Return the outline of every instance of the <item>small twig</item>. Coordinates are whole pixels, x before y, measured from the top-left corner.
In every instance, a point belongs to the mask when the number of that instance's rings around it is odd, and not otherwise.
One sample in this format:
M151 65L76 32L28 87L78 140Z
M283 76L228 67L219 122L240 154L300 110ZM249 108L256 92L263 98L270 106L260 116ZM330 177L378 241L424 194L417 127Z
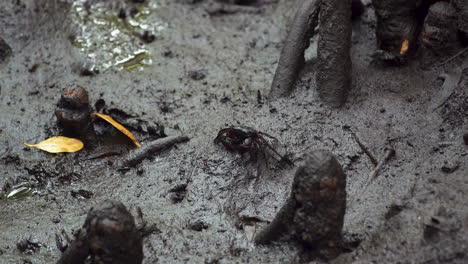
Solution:
M168 137L161 138L151 142L150 142L135 150L130 153L121 164L119 167L133 167L142 162L145 158L149 158L152 155L156 153L169 148L178 143L186 142L190 139L185 136L170 136Z
M351 134L359 146L364 152L368 157L374 165L375 166L379 165L377 160L372 154L368 148L361 142L357 135L353 132L351 132Z
M351 200L351 203L355 201L358 198L359 194L363 194L365 190L376 177L377 179L378 174L382 168L395 154L395 150L391 148L387 148L383 157L369 174L368 178L366 182L362 188L360 193L357 192Z
M460 51L453 56L444 61L437 65L437 66L441 66L447 63L452 60L461 55L466 51L468 50L468 47L466 47Z

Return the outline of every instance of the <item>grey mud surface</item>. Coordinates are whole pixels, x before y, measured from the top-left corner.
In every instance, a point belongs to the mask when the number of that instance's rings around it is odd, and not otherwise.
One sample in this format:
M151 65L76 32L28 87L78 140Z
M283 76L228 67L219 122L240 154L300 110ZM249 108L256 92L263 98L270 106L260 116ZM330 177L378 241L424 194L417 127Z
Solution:
M279 138L278 150L300 164L302 153L311 148L327 148L336 155L347 175L348 202L343 236L355 246L330 262L338 263L468 263L468 174L468 146L463 144L462 135L467 130L468 94L468 75L465 69L457 87L442 108L432 109L444 93L440 76L460 66L467 58L466 53L441 66L436 66L455 52L439 58L420 57L409 65L398 68L380 68L371 64L371 55L375 49L375 18L371 9L367 10L353 30L353 87L347 102L341 110L329 109L318 100L315 85L314 51L309 52L309 62L295 92L289 97L270 104L257 100L257 93L267 96L287 28L300 1L284 0L264 7L265 12L210 16L201 4L184 4L179 1L161 0L157 16L169 25L150 46L153 64L140 71L107 71L92 77L80 77L73 69L73 64L83 59L67 38L70 24L61 6L48 2L5 0L0 3L0 35L12 48L13 56L0 67L0 187L26 182L34 182L36 191L32 196L18 200L0 199L0 263L54 263L61 256L55 242L55 234L64 229L68 234L82 226L90 206L105 199L119 200L130 208L141 207L146 221L156 224L160 231L144 237L144 263L301 263L304 249L294 244L279 244L267 247L254 245L251 241L254 232L271 220L288 195L294 169L281 167L273 160L256 163L235 155L212 143L219 130L227 125L247 125ZM78 83L87 89L93 102L102 98L106 103L147 120L164 124L168 135L187 135L191 140L160 154L128 171L120 171L114 166L120 157L86 160L89 151L55 155L24 147L21 142L36 142L54 135L55 118L53 112L62 89ZM383 155L385 147L393 147L397 153L366 190L360 191L373 166L351 135L351 129L378 159ZM185 199L178 203L172 203L170 189L187 183ZM20 252L16 245L25 238L40 245L29 254ZM75 198L70 192L82 189L93 192L91 199ZM207 78L198 81L189 78L189 71L204 70ZM35 73L27 71L35 64L39 64ZM190 227L203 226L200 232Z

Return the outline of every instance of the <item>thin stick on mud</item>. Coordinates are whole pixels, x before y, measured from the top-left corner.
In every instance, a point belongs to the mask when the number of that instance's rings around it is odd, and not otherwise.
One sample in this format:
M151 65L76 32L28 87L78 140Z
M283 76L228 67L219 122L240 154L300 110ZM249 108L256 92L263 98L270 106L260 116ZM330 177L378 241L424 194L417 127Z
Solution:
M190 139L185 136L171 136L167 137L164 137L148 143L130 153L126 158L120 165L119 167L134 167L143 161L144 159L149 158L154 154L161 151L169 148L178 143L186 142Z
M468 50L468 47L466 47L451 57L447 59L436 66L442 66L459 56L461 55Z
M359 146L364 152L368 157L374 165L375 166L379 165L377 160L372 154L368 148L361 142L357 135L353 132L351 132L351 134Z
M385 152L383 157L378 163L375 167L370 173L368 177L366 182L362 188L361 191L356 193L351 200L351 203L358 199L360 194L364 193L367 188L374 179L377 178L378 174L383 167L395 154L395 150L392 148L387 148Z
M318 24L319 5L320 1L314 0L305 0L295 15L294 21L290 27L291 28L285 40L273 81L271 87L270 93L268 97L270 100L274 100L280 97L287 96L292 92L295 83L301 70L303 69L305 62L304 53L310 44L310 39L313 35L314 31Z

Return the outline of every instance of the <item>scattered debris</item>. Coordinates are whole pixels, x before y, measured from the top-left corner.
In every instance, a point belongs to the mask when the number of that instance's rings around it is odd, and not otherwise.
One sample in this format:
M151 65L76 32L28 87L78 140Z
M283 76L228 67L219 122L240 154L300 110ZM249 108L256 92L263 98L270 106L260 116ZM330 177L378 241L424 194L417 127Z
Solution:
M156 153L169 148L178 143L188 142L189 138L185 136L168 136L170 137L161 138L151 142L146 143L143 147L137 149L129 153L127 157L124 160L119 167L134 167L140 163L146 158L150 158Z
M82 189L78 189L80 190L71 190L70 193L72 196L72 197L80 199L89 199L94 195L93 192Z
M205 70L191 70L193 71L189 71L188 74L191 79L197 81L202 80L206 78L206 74L207 74Z
M12 54L13 53L11 47L6 43L4 39L0 37L0 65L5 63L8 61Z
M24 254L31 255L39 251L42 245L40 244L42 243L34 242L30 239L23 239L17 243L16 246L19 251Z
M85 223L81 229L76 233L75 238L66 249L63 253L57 264L76 264L83 263L89 255L94 263L113 264L138 264L142 263L143 257L143 252L142 237L135 225L134 218L122 203L114 201L105 201L93 207L92 207L88 213Z
M378 163L377 159L373 156L369 149L362 143L356 134L357 133L351 132L351 134L359 146L364 152L368 157L374 165L375 167Z
M398 204L396 203L392 203L390 206L389 210L385 213L385 219L388 220L399 214L404 208L405 210L405 205Z
M358 197L359 195L363 193L374 179L377 178L378 174L384 165L394 156L395 156L395 150L392 148L387 148L385 151L384 155L380 161L379 161L375 167L370 173L367 179L360 192L355 194L353 198L350 201L351 203L355 201Z
M87 157L86 160L98 159L111 156L117 155L121 155L123 153L119 151L114 151L110 150L108 151L103 151L96 153L94 153Z
M178 203L182 201L185 197L187 192L187 184L185 183L183 184L181 184L177 185L169 190L169 199L174 203Z
M53 137L45 140L37 144L29 144L25 142L21 142L26 146L35 148L51 153L75 152L76 152L82 149L84 145L83 142L78 139L65 137L61 136L56 136L58 137Z
M200 220L197 220L193 222L188 224L187 228L191 230L198 231L196 232L201 232L203 230L208 228L210 226L204 222Z
M255 242L259 244L268 244L287 234L308 246L329 246L331 241L340 241L346 207L346 177L340 165L332 153L325 150L315 150L305 154L305 161L303 165L299 166L294 177L291 193L289 197L272 222L255 237Z
M210 16L214 16L229 15L239 13L259 14L265 11L261 8L252 6L242 5L233 5L230 3L219 3L219 0L218 2L208 3L206 7L206 11Z

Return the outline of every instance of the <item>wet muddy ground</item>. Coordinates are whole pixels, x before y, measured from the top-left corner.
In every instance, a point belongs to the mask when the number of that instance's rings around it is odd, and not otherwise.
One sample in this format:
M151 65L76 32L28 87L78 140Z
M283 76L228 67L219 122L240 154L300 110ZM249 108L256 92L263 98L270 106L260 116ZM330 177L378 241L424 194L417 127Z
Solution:
M305 151L311 149L328 149L334 153L347 175L348 201L343 234L350 246L331 263L465 263L468 259L468 174L468 146L463 143L463 134L468 132L468 51L446 61L461 50L453 47L440 56L421 50L408 65L397 67L380 67L371 63L376 46L374 12L370 6L354 24L352 41L353 87L344 108L332 109L318 100L315 84L315 57L314 44L307 52L308 63L292 96L270 103L266 101L287 28L300 1L280 1L230 12L213 11L210 1L156 1L143 22L161 26L150 43L127 36L128 52L140 52L136 47L144 48L146 56L135 63L116 59L96 71L90 66L88 51L97 52L101 49L77 47L74 37L81 35L70 5L60 1L7 1L0 2L0 36L11 48L11 56L1 57L0 74L0 211L0 263L55 263L61 254L56 245L56 235L63 230L69 234L81 227L91 206L106 199L122 201L135 216L137 206L141 207L145 220L158 228L143 239L144 263L276 263L321 262L301 246L293 243L280 243L269 246L256 246L252 241L253 235L271 221L288 196L295 168L283 164L272 158L240 156L229 152L212 142L219 130L229 125L248 125L278 138L277 149L299 165ZM163 125L168 136L187 135L190 141L155 155L133 168L125 169L117 166L130 147L115 146L122 154L88 159L101 148L113 149L113 145L90 146L75 154L50 154L23 146L20 142L34 143L58 134L54 112L62 91L72 85L81 85L88 90L92 104L102 99L107 107L119 109L136 118ZM361 189L374 166L358 144L353 132L378 160L389 146L397 152L367 189ZM14 199L6 199L17 188L23 192Z

